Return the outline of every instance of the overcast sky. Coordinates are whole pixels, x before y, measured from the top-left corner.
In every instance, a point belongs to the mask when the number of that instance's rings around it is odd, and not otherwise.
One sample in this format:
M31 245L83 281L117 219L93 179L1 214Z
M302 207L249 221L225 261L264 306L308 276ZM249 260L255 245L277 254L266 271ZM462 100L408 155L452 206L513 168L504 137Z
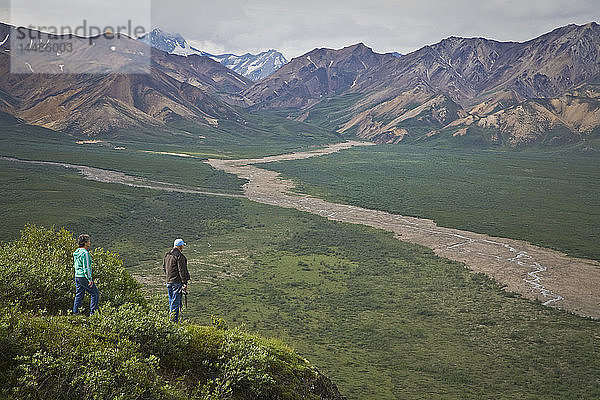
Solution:
M411 1L389 0L170 0L109 0L102 2L95 0L54 0L43 7L38 0L12 0L12 23L24 25L30 23L37 25L66 23L79 25L83 19L102 21L97 23L124 24L129 17L141 25L162 28L167 31L180 33L202 50L218 54L226 52L240 53L249 52L255 53L273 48L283 52L288 59L300 55L317 47L339 48L361 42L381 53L393 51L407 53L452 35L468 37L478 36L505 41L523 41L531 39L558 27L572 23L581 24L600 20L600 2L596 0L421 0ZM4 15L10 3L5 2Z

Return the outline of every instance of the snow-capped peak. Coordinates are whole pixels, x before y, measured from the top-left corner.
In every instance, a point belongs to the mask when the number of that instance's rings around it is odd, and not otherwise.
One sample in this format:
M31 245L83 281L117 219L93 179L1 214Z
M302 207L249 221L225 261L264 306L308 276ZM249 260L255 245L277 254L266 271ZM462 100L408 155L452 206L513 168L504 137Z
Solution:
M265 78L280 68L288 62L281 53L272 49L255 55L248 53L240 56L233 54L227 54L219 56L213 58L242 75L252 80L256 81Z
M209 54L195 48L190 45L180 34L167 32L159 28L155 28L150 32L137 39L153 47L171 54L186 56L194 54L201 55L209 55Z
M217 61L236 72L252 80L256 81L262 79L276 71L288 62L284 56L276 50L272 49L255 55L248 53L241 55L230 54L214 55L195 48L184 38L180 34L165 32L159 28L155 28L150 32L137 39L153 47L171 54L186 56L196 54L209 57Z

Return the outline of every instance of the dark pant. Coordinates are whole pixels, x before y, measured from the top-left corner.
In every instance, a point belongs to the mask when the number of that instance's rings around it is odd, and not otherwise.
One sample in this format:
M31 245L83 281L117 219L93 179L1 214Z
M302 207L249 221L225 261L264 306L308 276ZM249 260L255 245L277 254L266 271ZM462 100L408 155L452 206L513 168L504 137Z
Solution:
M169 303L169 308L171 317L173 321L177 322L178 320L182 297L182 289L183 283L169 283L167 284Z
M79 314L79 309L84 298L85 292L89 293L91 298L90 303L90 315L92 315L98 307L98 305L100 294L98 289L95 284L90 287L89 282L85 277L75 277L76 291L73 308L73 314Z

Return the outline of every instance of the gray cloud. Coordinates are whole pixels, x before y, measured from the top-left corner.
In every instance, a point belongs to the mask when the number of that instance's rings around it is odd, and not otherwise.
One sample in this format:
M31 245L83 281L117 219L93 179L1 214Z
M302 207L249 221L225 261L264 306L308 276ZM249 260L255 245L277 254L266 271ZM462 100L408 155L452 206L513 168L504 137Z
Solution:
M496 0L438 1L430 0L408 1L380 0L331 0L326 2L313 0L292 1L286 0L269 0L249 1L233 0L218 4L209 4L205 2L179 2L176 8L187 14L183 19L166 3L153 2L153 23L195 40L207 50L242 52L248 51L255 52L272 48L280 49L289 57L298 56L317 47L339 48L359 42L363 42L378 52L397 51L406 53L449 36L479 36L500 40L524 41L540 35L557 27L571 23L586 23L600 18L600 9L596 0Z
M108 27L115 31L117 26L127 26L129 20L133 27L138 25L150 29L151 27L151 18L152 4L151 0L104 1L106 2L92 1L58 0L53 0L51 4L42 4L37 0L0 0L0 14L3 20L15 25L32 26L50 32L54 31L48 27L56 28L56 32L61 32L61 27L68 27L74 30L79 27L86 26L85 33L90 34ZM95 31L90 30L89 26L95 26Z
M225 0L219 2L202 0L151 0L152 25L181 34L206 51L243 53L263 51L272 48L280 50L289 58L298 56L317 47L339 48L359 42L363 42L378 52L397 51L407 53L452 35L469 37L478 36L505 41L525 41L563 25L571 23L581 24L600 20L600 10L597 0L486 0L443 1L429 0L404 1L398 0ZM50 16L46 7L39 7L38 1L37 6L22 13L37 22L50 18L62 18L81 19L81 1L69 0L55 0L72 6L54 7L59 10L58 15ZM106 11L94 10L94 17L108 20L117 19L114 24L143 12L144 5L138 11L127 2L110 0ZM23 4L22 0L15 0L14 4ZM115 13L115 4L120 11Z

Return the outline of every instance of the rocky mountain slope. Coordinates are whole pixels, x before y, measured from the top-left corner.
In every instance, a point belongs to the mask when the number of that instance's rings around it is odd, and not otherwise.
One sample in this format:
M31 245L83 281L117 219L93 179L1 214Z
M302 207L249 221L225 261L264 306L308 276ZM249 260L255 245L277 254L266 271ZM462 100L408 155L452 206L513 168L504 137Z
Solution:
M22 72L32 72L17 74L9 73L11 58L10 40L6 40L0 48L5 51L0 52L0 111L14 116L30 124L43 126L51 129L88 135L112 132L117 130L154 127L159 128L170 122L180 119L192 120L201 125L216 126L221 119L242 120L241 112L224 102L223 98L240 92L250 85L250 81L209 58L195 55L186 58L154 50L144 43L125 37L110 39L100 36L90 41L86 38L72 38L73 48L71 52L41 55L37 52L13 52L13 68L20 67ZM10 26L2 24L0 28L0 36L5 37L16 34ZM46 34L36 32L42 43L48 40Z
M175 33L166 32L159 28L156 28L151 31L136 39L154 48L170 54L182 55L183 56L193 55L210 56L210 54L197 49L187 42L185 38L179 34Z
M19 118L28 123L62 131L92 135L136 128L160 128L181 119L208 126L218 126L221 120L244 126L248 113L239 107L247 107L252 113L271 109L288 118L320 126L343 136L356 136L379 142L421 141L440 140L488 145L522 146L536 143L551 144L575 143L597 137L600 133L598 90L600 82L600 26L594 22L584 25L568 25L526 42L501 42L480 38L451 37L404 55L378 54L361 43L338 50L320 48L295 58L262 80L255 82L233 71L190 46L184 38L155 30L142 41L125 37L109 40L101 36L90 39L74 38L74 51L41 56L35 52L10 53L10 26L0 25L0 75L0 112ZM247 74L258 74L261 64L246 56L223 55L219 60L241 69ZM283 63L275 51L264 53L273 69ZM21 74L8 74L12 54L13 65ZM39 43L48 40L42 33Z
M210 57L222 64L253 81L257 81L267 77L276 71L288 62L283 54L273 49L254 55L249 53L240 56L233 54L216 55Z
M250 87L243 94L254 109L299 108L309 107L317 103L324 97L332 96L352 90L363 76L382 67L383 64L397 59L392 54L382 55L374 53L371 49L361 43L338 50L322 48L314 50L302 56L295 58L272 75Z
M597 90L592 86L578 87L596 82L600 76L600 26L594 22L582 26L568 25L524 43L501 42L480 38L465 38L451 37L401 57L395 57L390 54L377 54L361 44L338 50L318 49L297 58L269 77L245 90L244 95L254 109L281 109L300 108L300 112L291 110L289 115L307 122L317 122L344 134L351 134L381 142L396 142L404 140L428 140L448 133L459 136L475 134L485 142L518 145L536 142L558 143L576 141L598 132L598 125L594 123L597 98L582 98L575 93ZM574 102L578 103L580 116L586 123L580 124L565 118L562 109L574 109Z
M198 49L193 46L184 38L180 35L163 31L159 28L155 28L150 32L137 39L142 42L167 53L185 56L194 55L206 56L224 65L239 74L253 81L257 81L268 76L283 66L287 61L281 53L273 49L257 54L252 54L248 53L241 55L230 54L214 55Z
M492 101L484 102L472 108L467 115L452 122L445 127L447 131L452 131L454 137L478 133L492 143L501 143L516 146L533 142L542 142L546 144L558 144L573 143L587 137L596 136L600 133L600 84L583 84L575 89L560 96L549 98L537 98L519 102L514 101L507 107L500 106L498 101Z

